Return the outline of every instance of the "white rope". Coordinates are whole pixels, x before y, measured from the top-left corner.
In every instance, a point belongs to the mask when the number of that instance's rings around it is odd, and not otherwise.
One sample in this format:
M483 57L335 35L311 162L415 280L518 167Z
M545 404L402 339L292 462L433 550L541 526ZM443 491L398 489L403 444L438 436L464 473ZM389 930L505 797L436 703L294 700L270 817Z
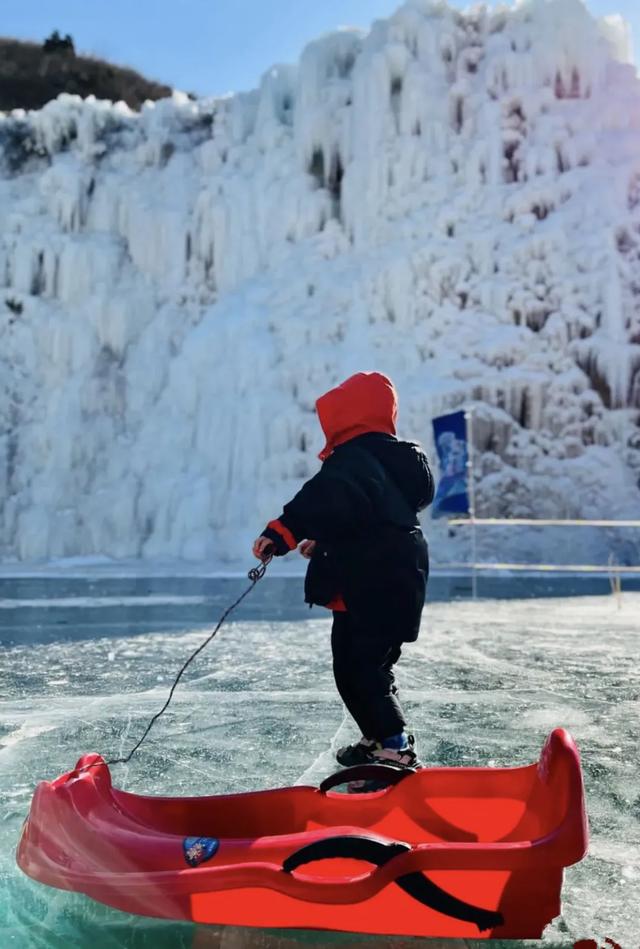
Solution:
M569 519L539 519L517 518L479 518L469 517L467 518L457 518L449 519L447 523L452 526L475 525L520 526L582 526L605 527L629 527L640 528L640 520L591 520Z
M493 563L480 563L474 562L432 564L437 569L459 569L493 571L561 572L566 573L601 573L609 575L633 574L640 573L640 566L602 565L568 564L553 564ZM474 530L477 525L495 526L570 527L579 527L640 528L640 520L572 519L492 518L477 518L470 516L466 518L453 518L448 520L448 526L471 526Z
M537 572L558 572L577 573L581 572L609 574L614 573L623 574L640 573L640 566L600 565L578 565L574 564L566 565L531 563L483 563L456 562L433 564L434 569L448 569L507 570Z

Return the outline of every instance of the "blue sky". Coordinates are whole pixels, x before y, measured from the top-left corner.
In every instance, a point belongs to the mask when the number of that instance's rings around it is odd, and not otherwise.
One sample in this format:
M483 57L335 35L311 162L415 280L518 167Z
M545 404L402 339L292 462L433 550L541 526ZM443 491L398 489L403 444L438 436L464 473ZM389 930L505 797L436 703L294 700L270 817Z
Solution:
M338 26L351 25L367 27L373 19L389 15L401 4L398 0L234 0L57 0L0 0L0 35L40 40L56 28L62 33L71 33L78 49L137 69L146 75L185 90L205 94L219 94L255 86L263 72L276 62L295 62L307 41ZM594 14L621 13L631 23L637 50L640 39L640 0L587 0L587 5ZM449 0L459 7L470 6L469 0Z

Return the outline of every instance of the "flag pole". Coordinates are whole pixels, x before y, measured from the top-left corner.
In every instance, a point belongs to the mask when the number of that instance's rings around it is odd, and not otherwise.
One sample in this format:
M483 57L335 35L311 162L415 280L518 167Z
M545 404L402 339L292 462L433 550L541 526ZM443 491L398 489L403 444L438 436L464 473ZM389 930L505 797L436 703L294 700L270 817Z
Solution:
M466 408L465 413L465 418L467 449L467 487L469 503L469 514L471 522L472 564L472 599L477 600L477 573L476 569L477 557L476 519L475 500L473 435L473 414L471 408Z

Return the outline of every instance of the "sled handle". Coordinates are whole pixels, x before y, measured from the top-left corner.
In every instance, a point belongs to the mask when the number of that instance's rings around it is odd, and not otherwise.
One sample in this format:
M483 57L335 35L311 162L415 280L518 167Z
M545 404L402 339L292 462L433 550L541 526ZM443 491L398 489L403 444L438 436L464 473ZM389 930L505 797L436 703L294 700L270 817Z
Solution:
M324 793L335 787L348 782L360 780L372 780L383 779L390 785L397 784L409 775L415 773L415 769L384 764L363 764L340 770L324 779L319 786L319 790Z

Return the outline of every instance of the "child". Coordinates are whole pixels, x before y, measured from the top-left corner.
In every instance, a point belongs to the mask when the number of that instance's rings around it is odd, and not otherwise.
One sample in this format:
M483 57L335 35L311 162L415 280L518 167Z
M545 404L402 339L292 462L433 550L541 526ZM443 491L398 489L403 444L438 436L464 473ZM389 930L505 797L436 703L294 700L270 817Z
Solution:
M254 544L253 553L259 560L272 553L280 557L298 546L310 561L305 582L305 601L333 609L332 645L334 678L341 697L363 734L358 742L337 751L339 764L388 763L411 767L419 766L413 736L406 733L406 721L398 699L393 669L400 656L402 643L417 640L428 575L428 550L416 514L433 500L434 485L427 458L418 445L396 439L397 396L392 382L379 372L358 373L316 400L316 410L327 442L320 456L323 468L301 488L277 520L271 521Z

